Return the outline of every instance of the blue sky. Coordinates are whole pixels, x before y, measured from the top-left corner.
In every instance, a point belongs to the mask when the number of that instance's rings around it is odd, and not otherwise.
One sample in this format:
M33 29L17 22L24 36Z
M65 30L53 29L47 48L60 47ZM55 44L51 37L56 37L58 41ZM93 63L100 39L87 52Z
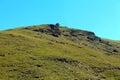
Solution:
M120 40L120 0L0 0L0 30L8 29L18 27L31 25L35 25L53 23L59 22L61 25L70 27L75 28L91 31L95 32L97 36L104 38L107 38L115 40Z

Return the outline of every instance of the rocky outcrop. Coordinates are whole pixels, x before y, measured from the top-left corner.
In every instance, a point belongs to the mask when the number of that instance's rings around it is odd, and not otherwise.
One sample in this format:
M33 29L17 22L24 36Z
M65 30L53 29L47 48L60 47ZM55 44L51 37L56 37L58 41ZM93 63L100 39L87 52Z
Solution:
M97 37L93 32L86 31L76 30L72 30L69 32L69 36L77 37L84 38L87 40L91 42L95 41L96 42L101 42L101 38Z
M67 31L67 29L61 30L60 29L60 24L58 23L54 24L47 24L47 27L43 28L39 28L34 30L35 31L44 33L49 34L55 37L58 37L62 35L65 36L71 37L71 36L76 38L80 37L78 38L84 38L91 42L92 41L100 42L101 40L102 39L98 37L92 32L87 31L72 29ZM65 30L65 31L64 32L64 30Z
M49 29L51 32L53 36L58 37L62 34L61 33L59 29L59 24L57 22L56 25L52 24L49 24Z
M35 29L34 31L40 32L52 35L55 37L59 37L61 34L59 27L60 27L59 23L54 24L56 25L52 24L47 24L48 27L47 28L43 28Z

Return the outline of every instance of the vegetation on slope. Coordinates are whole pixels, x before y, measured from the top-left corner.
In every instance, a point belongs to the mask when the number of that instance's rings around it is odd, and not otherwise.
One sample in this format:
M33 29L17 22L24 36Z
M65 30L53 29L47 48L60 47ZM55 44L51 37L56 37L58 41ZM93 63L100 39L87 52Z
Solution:
M10 30L2 31L0 33L0 79L3 80L119 80L120 78L120 46L118 42L117 44L113 41L104 40L98 37L92 32L85 31L73 29L71 29L64 27L57 27L60 29L52 29L51 26L55 27L55 25L46 25L30 26L28 27ZM57 32L54 30L58 30Z

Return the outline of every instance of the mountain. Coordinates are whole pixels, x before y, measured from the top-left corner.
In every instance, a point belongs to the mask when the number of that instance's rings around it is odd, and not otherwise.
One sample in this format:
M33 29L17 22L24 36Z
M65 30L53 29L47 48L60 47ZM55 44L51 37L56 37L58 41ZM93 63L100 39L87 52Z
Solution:
M95 35L93 32L75 29L69 28L62 26L61 27L58 23L56 24L45 24L41 25L29 26L21 28L11 29L3 31L0 31L0 80L120 80L120 41L116 41L105 39L103 39Z

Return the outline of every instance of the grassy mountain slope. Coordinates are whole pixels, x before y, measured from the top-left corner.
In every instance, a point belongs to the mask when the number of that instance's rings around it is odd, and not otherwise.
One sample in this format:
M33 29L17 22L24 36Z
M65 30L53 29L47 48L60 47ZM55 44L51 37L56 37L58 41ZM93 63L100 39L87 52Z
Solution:
M0 79L3 80L119 80L120 78L120 42L118 41L113 41L102 39L98 37L92 32L80 30L65 28L67 27L59 27L58 29L52 30L50 26L52 25L39 25L37 26L30 26L28 27L9 30L3 31L0 32Z

